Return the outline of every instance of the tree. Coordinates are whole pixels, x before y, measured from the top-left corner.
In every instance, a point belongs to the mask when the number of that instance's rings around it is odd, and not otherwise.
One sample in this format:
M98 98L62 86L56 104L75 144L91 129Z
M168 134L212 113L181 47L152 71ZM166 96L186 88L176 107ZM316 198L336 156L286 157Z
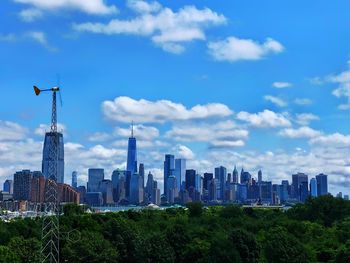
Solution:
M272 263L299 263L308 262L308 256L306 250L303 246L295 237L291 235L283 228L278 227L268 231L265 238L264 247L264 251L267 262Z
M25 239L22 237L15 237L10 240L10 241L8 245L9 249L19 258L20 262L33 263L40 262L40 256L41 258L40 250L41 246L40 242L36 239L35 238Z
M187 203L186 207L188 208L189 212L189 216L192 217L200 217L202 215L203 211L203 206L201 202L189 202L191 203Z
M19 263L21 262L18 256L6 246L0 246L0 263Z
M147 262L151 263L155 262L160 263L170 263L175 262L175 254L173 249L168 242L166 238L162 234L158 233L153 233L144 239L143 245L142 245L144 258L143 258L142 262Z
M239 252L241 260L244 263L257 263L259 260L260 251L260 247L255 238L254 235L242 229L235 229L231 232L230 237L231 241L235 249Z

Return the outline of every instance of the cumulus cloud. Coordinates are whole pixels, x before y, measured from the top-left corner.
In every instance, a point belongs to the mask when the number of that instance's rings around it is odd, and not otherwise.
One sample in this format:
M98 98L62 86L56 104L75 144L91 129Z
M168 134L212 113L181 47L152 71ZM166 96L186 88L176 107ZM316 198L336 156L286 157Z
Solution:
M50 51L56 51L56 48L52 47L49 43L47 39L47 37L45 33L41 31L30 31L25 34L24 33L24 37L34 41L38 43Z
M244 121L250 124L251 126L259 128L267 128L286 127L291 126L291 123L289 119L288 119L283 115L279 113L276 113L270 110L265 109L264 111L257 113L250 113L243 111L239 112L236 116L238 120Z
M319 120L320 118L318 116L311 113L302 113L300 114L296 114L296 117L295 122L301 125L307 125L312 121Z
M175 154L176 154L176 158L183 158L189 160L190 160L194 159L195 155L191 149L184 145L177 145L172 149Z
M310 140L310 144L320 146L328 147L339 148L350 147L350 135L344 135L340 133L332 133L334 134L325 135L314 138Z
M184 52L185 48L184 44L196 40L205 40L205 29L210 26L222 25L226 23L226 18L222 15L215 12L208 8L198 9L194 6L185 6L181 8L176 12L166 7L162 7L159 3L155 2L150 3L143 1L129 1L128 6L138 14L133 18L128 20L118 19L113 19L107 23L100 23L90 22L78 24L74 24L73 28L78 31L83 32L89 32L110 35L120 34L144 36L150 38L154 44L160 47L165 51L177 54Z
M264 43L259 43L253 40L249 39L241 39L234 37L229 37L224 40L209 42L208 45L209 54L217 61L224 61L235 62L241 60L258 60L263 58L267 55L272 54L277 54L282 52L285 48L280 43L275 40L271 38L267 38Z
M92 142L102 142L112 139L113 136L111 134L103 132L98 132L94 133L88 137L88 140Z
M323 133L322 132L315 130L309 127L304 126L296 129L292 128L286 128L279 132L279 136L280 135L284 137L295 139L296 138L314 138L319 136Z
M183 104L177 103L167 100L149 101L144 99L136 100L129 97L118 97L113 101L104 101L102 105L102 110L106 119L113 121L128 123L132 121L146 123L162 123L168 121L185 120L202 119L214 117L218 118L230 116L233 113L226 105L218 103L211 103L203 105L197 105L188 109Z
M330 75L325 79L329 82L338 84L337 88L333 90L332 94L336 97L339 98L346 98L347 102L339 105L338 108L341 110L346 110L350 109L350 70L346 70L336 75Z
M276 105L277 106L281 107L285 107L289 104L287 102L282 99L281 98L269 95L268 95L264 96L264 98L265 100L270 102Z
M209 123L192 123L188 124L174 125L171 130L166 133L165 137L176 141L183 142L204 142L208 143L210 147L231 147L244 146L244 140L248 139L249 131L245 129L239 128L234 122L230 121L221 121L223 122Z
M26 138L28 133L28 129L16 123L8 121L4 121L0 120L0 141L17 141L22 140Z
M294 101L295 104L303 106L310 105L312 104L312 100L307 98L296 98Z
M83 12L88 14L101 15L112 14L117 12L116 6L112 5L106 5L104 0L57 0L53 1L43 0L13 0L15 2L28 5L32 7L32 9L43 10L47 11L66 10L75 10Z
M292 83L288 82L273 82L272 85L274 88L282 89L285 88L292 87Z
M133 129L134 135L138 140L151 141L159 137L159 130L155 127L142 125L138 124L140 125L134 125ZM126 138L131 136L131 126L130 129L129 129L117 127L118 128L115 128L114 134L118 136L124 137Z

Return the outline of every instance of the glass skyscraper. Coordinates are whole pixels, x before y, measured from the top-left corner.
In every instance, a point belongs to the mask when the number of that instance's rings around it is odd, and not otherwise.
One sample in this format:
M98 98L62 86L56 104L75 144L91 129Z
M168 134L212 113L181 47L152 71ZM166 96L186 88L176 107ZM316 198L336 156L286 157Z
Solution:
M49 173L49 167L51 163L53 163L57 162L57 177L56 179L58 183L64 183L64 146L63 137L62 133L47 132L45 135L44 145L43 150L42 171L42 172L46 179L50 176ZM54 145L52 145L53 142L57 142L57 146L56 144L58 156L56 160L55 161L54 156L52 156L51 150ZM52 137L57 136L57 139Z
M316 197L318 196L317 189L317 182L315 178L312 178L310 181L310 193L311 197Z
M72 173L72 182L71 186L75 188L77 188L77 173L78 172L74 171Z
M174 155L168 154L165 155L164 166L164 195L166 196L168 192L168 177L174 175L174 170L175 166L174 159Z
M320 174L316 176L317 186L317 192L318 196L327 195L328 193L328 186L327 175L323 174Z
M137 146L136 139L134 136L133 130L133 126L132 124L131 132L131 136L128 140L127 160L127 165L125 183L125 192L126 198L130 198L130 193L131 179L133 175L133 174L137 173Z
M88 171L88 179L87 192L100 192L100 184L104 179L104 169L96 168L90 168Z
M218 195L220 200L224 200L225 199L225 195L227 176L227 170L225 167L221 166L216 168L215 169L215 179L217 179L218 180L220 189Z
M177 186L177 190L180 191L181 189L182 182L185 180L186 168L186 159L175 159L175 174Z

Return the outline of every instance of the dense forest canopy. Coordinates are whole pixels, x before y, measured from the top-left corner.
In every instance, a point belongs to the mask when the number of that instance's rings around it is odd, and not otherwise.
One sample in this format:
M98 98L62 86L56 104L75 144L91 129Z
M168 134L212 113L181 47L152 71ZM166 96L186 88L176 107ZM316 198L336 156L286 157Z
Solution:
M310 262L329 262L350 263L350 202L329 195L309 200L304 204L297 205L287 211L268 209L243 208L238 206L213 207L205 208L199 203L188 203L188 209L143 210L139 211L130 210L124 212L100 214L86 214L81 207L73 205L64 206L64 215L60 217L61 245L61 262L68 262L166 262L240 262L244 263L265 262L293 262L297 263ZM8 223L0 222L0 262L40 262L41 219L15 219Z

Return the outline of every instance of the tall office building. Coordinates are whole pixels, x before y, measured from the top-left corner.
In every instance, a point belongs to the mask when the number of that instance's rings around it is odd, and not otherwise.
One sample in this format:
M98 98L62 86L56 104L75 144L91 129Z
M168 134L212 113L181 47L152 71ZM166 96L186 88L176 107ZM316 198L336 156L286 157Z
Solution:
M30 200L35 203L41 203L45 202L45 194L46 180L42 173L40 172L33 172L32 176L31 185L31 189Z
M174 175L175 164L174 161L174 155L168 154L165 155L164 166L164 194L166 197L168 190L168 177Z
M19 200L21 201L30 200L31 186L32 176L32 172L29 170L21 170L23 171L16 172L14 175L14 191L13 196L14 200Z
M49 168L51 163L58 166L57 167L57 178L54 179L56 179L58 183L64 183L64 149L63 134L58 132L57 133L51 132L47 132L45 135L44 145L43 149L42 172L46 179L50 176L49 173ZM52 153L51 149L53 148L56 147L58 155L57 159L53 158L55 157ZM52 145L53 142L57 142L56 146Z
M13 194L13 180L10 180L8 179L4 182L3 187L3 191L9 193L9 194Z
M251 178L251 174L248 172L244 171L243 167L241 171L240 180L241 184L248 184L250 182Z
M317 192L318 196L327 195L328 193L328 184L327 175L320 173L322 174L316 175L317 187Z
M238 171L237 170L236 166L235 164L234 169L232 175L232 182L234 183L238 183L239 181Z
M88 169L88 177L87 192L100 192L99 186L100 184L104 179L104 169L96 168L92 168Z
M101 181L99 187L101 194L102 192L103 201L104 205L110 205L114 203L113 194L113 188L112 181L107 179L105 179Z
M260 169L258 172L258 183L259 185L262 181L262 172Z
M218 195L220 200L224 200L225 198L226 183L227 179L227 170L225 167L221 166L216 168L215 169L215 179L217 179L219 183L219 190L220 188Z
M185 180L186 168L186 159L175 159L175 170L174 174L176 178L177 184L177 188L179 192L181 189L182 182Z
M74 171L72 173L72 181L71 185L73 188L77 188L77 173L78 172Z
M316 197L318 196L317 189L317 182L315 178L312 178L310 181L310 196L312 197Z
M113 195L114 202L118 202L119 200L119 192L118 192L120 180L122 177L123 179L122 181L124 184L126 176L126 171L120 170L118 169L113 171L111 179L112 179Z
M209 184L210 182L213 178L213 173L204 173L203 185L203 189L205 190L209 190Z
M273 198L272 191L272 182L270 181L262 181L260 185L261 185L261 201L265 203L272 203L272 196Z
M133 126L132 124L131 132L131 136L128 140L127 162L127 172L128 170L131 174L137 173L137 151L136 138L134 137Z
M137 173L137 144L136 139L134 136L133 124L132 122L131 132L131 136L128 140L127 160L127 165L125 183L125 192L126 198L130 198L130 192L131 178L134 173Z
M292 186L293 192L292 194L293 198L297 200L298 201L303 202L307 199L308 195L308 175L307 175L303 173L292 174Z
M172 176L169 176L167 180L168 180L168 188L166 198L167 196L167 201L172 204L178 196L178 192L177 185L176 177L174 175L170 175Z
M130 186L130 194L129 199L130 203L135 204L139 204L143 202L143 193L142 180L141 176L137 173L135 173L131 175Z
M281 202L284 202L288 200L289 198L290 189L289 182L288 180L282 180L281 185L281 197L280 195Z
M139 168L139 174L141 178L142 182L141 183L142 187L144 187L145 173L144 164L142 163L140 163Z
M153 176L151 172L149 172L146 185L145 190L146 201L151 202L152 202L152 198L154 185L154 181Z

